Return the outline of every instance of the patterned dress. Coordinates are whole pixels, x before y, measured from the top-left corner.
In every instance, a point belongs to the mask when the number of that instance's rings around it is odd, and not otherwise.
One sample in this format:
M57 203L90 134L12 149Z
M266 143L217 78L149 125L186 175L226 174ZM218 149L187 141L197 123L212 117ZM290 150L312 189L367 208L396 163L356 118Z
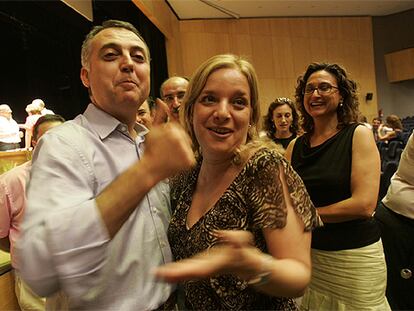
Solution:
M171 195L172 207L175 211L170 224L168 235L174 258L178 260L190 257L217 244L217 238L212 234L216 230L247 230L253 233L256 247L262 251L268 253L262 230L266 228L283 228L286 224L286 218L287 212L283 197L282 185L279 179L279 172L280 166L284 171L289 191L295 211L305 224L305 231L309 231L320 225L320 219L317 215L301 179L282 156L275 151L264 148L256 152L250 159L222 196L210 210L196 223L189 230L186 225L186 221L201 165L201 160L193 170L174 179L171 185ZM273 297L263 294L248 286L247 282L237 277L230 275L220 275L208 279L187 281L183 283L185 298L186 308L196 310L298 310L293 299Z

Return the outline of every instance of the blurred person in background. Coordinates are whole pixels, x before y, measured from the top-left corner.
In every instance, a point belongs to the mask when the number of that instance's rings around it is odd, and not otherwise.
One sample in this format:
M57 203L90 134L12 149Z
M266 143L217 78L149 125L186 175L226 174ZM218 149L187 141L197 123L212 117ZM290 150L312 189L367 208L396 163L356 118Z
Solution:
M292 140L298 136L299 130L299 117L293 102L287 98L278 98L269 105L268 112L264 119L264 128L266 132L266 135L276 143L282 145L285 150L289 144Z
M378 135L379 140L388 142L388 143L392 141L403 141L402 135L403 127L401 120L397 115L392 114L386 117L385 125L381 125L379 126Z
M155 109L153 100L149 98L147 99L146 99L142 105L138 108L136 118L137 122L143 125L148 129L150 129L152 125L154 118L154 109Z
M374 138L376 142L379 141L378 133L379 129L379 128L382 123L381 119L378 117L374 117L372 120L372 124L371 124L374 137Z
M178 76L174 76L169 78L163 82L160 88L160 94L161 98L168 106L170 110L170 118L177 122L179 119L179 111L188 86L188 78Z
M386 195L379 204L375 214L381 229L381 235L384 246L385 257L387 262L387 287L386 294L392 310L414 310L414 200L414 134L412 133L409 138L406 146L402 153L398 168L392 178Z
M371 130L373 130L373 129L372 125L368 122L368 120L366 116L361 114L359 117L359 122Z
M32 104L40 108L41 114L44 115L49 114L53 114L55 113L51 110L46 108L45 105L44 101L41 99L34 99L32 102Z
M0 151L4 151L16 149L20 148L21 134L19 130L19 126L16 121L12 117L12 111L10 107L6 104L1 104L0 107Z
M19 261L14 251L15 243L21 231L20 225L26 206L26 187L28 183L32 162L28 161L0 175L0 248L5 251L10 252L12 265L14 269L18 268ZM45 310L45 300L34 293L19 276L16 272L15 275L15 293L21 310ZM32 144L35 147L40 138L50 129L59 125L65 121L60 115L46 115L38 119L33 128Z
M33 126L42 115L41 112L41 108L38 104L34 104L32 103L26 106L26 112L29 114L27 115L25 124L21 126L25 129L25 148L27 149L31 148L32 139L33 131Z

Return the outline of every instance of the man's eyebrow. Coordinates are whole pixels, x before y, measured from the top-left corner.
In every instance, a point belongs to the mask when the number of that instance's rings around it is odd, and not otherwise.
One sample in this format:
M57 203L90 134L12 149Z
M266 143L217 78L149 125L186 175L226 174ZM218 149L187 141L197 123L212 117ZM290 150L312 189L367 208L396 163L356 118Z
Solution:
M112 48L115 49L120 49L121 47L122 46L118 44L113 42L111 42L104 44L100 49L100 51L104 51L104 50ZM147 53L145 48L138 45L130 47L130 50L135 51L137 50L143 52L144 55L147 56Z
M107 43L103 45L100 49L100 51L103 51L110 48L117 49L121 48L119 47L121 46L115 43Z

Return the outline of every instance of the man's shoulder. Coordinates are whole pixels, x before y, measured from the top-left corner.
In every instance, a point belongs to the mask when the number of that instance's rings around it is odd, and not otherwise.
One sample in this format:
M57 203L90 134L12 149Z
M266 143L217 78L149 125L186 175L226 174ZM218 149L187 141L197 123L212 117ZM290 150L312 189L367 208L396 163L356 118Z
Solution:
M62 158L67 158L69 150L73 150L77 154L81 153L85 155L93 152L94 147L99 141L99 137L80 114L75 119L67 121L64 123L47 131L41 138L34 151L33 158L37 160L39 156L47 160L48 158L60 157L64 154L66 155Z
M15 167L4 173L0 175L0 182L3 186L5 184L9 185L16 182L24 184L29 179L31 167L31 161L27 161L27 162Z
M60 125L49 130L45 135L50 136L56 136L75 141L78 141L87 134L91 132L91 129L86 118L82 115L78 115L75 119L67 121Z

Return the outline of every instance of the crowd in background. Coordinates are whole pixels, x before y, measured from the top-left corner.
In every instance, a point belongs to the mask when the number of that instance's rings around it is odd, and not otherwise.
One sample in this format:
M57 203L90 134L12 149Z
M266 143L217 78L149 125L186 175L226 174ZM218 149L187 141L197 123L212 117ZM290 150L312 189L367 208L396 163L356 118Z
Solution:
M46 108L43 100L39 99L34 99L26 108L27 116L24 124L17 124L12 115L12 110L8 104L0 104L0 151L15 150L21 148L21 141L24 136L24 149L30 149L32 145L33 128L37 120L42 116L48 114L55 114L52 110Z

